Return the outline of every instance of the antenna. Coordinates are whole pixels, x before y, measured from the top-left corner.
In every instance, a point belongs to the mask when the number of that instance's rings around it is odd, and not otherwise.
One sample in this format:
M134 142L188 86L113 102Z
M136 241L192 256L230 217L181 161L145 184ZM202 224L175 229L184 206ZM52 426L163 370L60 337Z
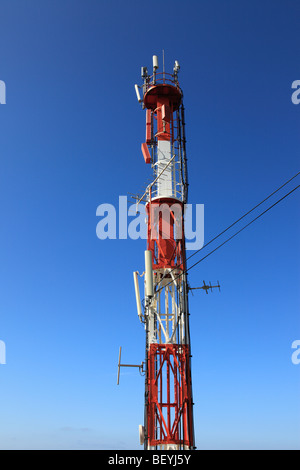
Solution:
M150 250L146 250L145 253L145 292L147 297L153 297L154 293L153 283L153 279L152 258L152 253Z
M141 76L145 81L146 77L147 79L148 73L147 67L141 67Z
M155 85L156 79L156 72L159 67L158 64L158 57L155 55L153 55L153 82Z
M134 273L133 271L134 285L135 289L136 301L138 315L141 321L142 321L142 312L141 303L140 292L139 288L138 277L139 274L136 270Z
M213 288L219 288L219 292L220 290L220 285L218 280L217 282L219 283L216 285L211 286L211 282L209 282L209 285L204 282L206 281L203 281L203 286L199 287L192 287L194 288L189 287L188 290L192 291L195 290L202 289L206 291L206 294L208 294L208 291L211 290L211 293Z
M180 67L179 63L176 59L175 62L174 69L177 73L179 71Z
M120 373L120 368L123 367L135 367L139 368L140 373L144 373L145 372L143 368L144 364L143 361L140 365L126 364L121 364L121 347L120 345L119 352L118 368L117 379L117 385L119 385Z
M121 346L119 349L119 353L118 368L117 381L117 385L119 385L120 372L120 368L121 364L120 365L121 357Z
M141 98L138 85L136 83L135 85L135 90L138 102L141 103L143 100Z

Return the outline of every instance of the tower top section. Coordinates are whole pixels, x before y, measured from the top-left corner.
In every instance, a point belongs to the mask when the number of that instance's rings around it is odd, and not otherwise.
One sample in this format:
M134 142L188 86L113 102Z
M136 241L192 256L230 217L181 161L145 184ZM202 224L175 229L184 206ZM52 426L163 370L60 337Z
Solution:
M158 58L155 54L153 57L153 70L152 75L148 73L147 67L141 67L141 76L143 80L143 84L142 88L143 94L143 98L141 99L138 85L135 86L138 100L142 104L144 108L156 110L158 103L161 99L167 98L174 112L179 109L182 99L183 94L178 81L178 74L180 67L179 63L176 59L173 69L173 74L166 73L164 69L164 63L162 72L156 72L159 68L158 62Z
M158 72L159 68L158 59L154 54L152 76L148 72L147 67L142 67L140 72L144 83L140 86L136 84L135 88L138 101L146 111L146 139L141 145L142 153L146 164L151 164L154 175L154 180L147 188L147 201L162 199L186 202L187 198L187 181L185 147L183 94L178 82L179 62L175 61L172 74L165 73L164 55L162 73Z

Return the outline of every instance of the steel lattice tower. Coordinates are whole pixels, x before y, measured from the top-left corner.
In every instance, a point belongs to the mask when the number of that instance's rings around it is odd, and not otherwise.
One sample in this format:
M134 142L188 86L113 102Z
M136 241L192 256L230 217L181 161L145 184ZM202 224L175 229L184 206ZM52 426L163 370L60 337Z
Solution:
M148 236L145 254L145 297L142 311L138 283L138 272L134 272L134 277L139 317L145 326L146 336L145 380L145 411L144 426L140 428L140 437L145 449L195 449L193 422L193 408L191 370L191 354L189 324L188 289L186 275L186 256L184 230L184 213L188 190L183 94L178 81L179 64L176 60L173 74L157 73L158 65L157 56L153 56L153 75L149 75L146 67L142 67L143 86L135 85L138 100L146 111L146 140L141 146L145 162L152 167L154 179L140 200L146 201Z

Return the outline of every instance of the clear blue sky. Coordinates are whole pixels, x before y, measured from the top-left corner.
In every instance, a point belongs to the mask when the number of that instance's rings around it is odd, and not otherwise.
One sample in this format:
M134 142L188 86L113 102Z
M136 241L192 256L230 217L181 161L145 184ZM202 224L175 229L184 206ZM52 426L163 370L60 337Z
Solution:
M209 0L150 2L103 0L0 0L0 77L7 85L7 105L0 105L0 339L6 343L7 364L0 366L0 449L139 449L137 425L143 422L144 381L135 369L122 371L120 386L116 386L118 348L122 344L124 361L139 364L144 358L144 331L136 315L132 270L143 271L144 240L99 240L96 236L96 207L103 203L117 204L119 195L141 192L151 175L139 148L145 137L145 117L136 100L133 84L140 83L140 66L151 66L152 55L165 50L166 69L170 70L176 58L181 63L180 82L184 92L190 189L189 202L205 204L205 238L206 242L299 171L300 107L291 102L293 80L300 80L299 1L237 1ZM190 299L193 381L196 441L198 449L300 449L300 365L291 364L292 342L300 338L299 303L299 196L296 192L232 241L189 272L190 285L201 285L203 280L221 283L221 291L206 295L200 290Z

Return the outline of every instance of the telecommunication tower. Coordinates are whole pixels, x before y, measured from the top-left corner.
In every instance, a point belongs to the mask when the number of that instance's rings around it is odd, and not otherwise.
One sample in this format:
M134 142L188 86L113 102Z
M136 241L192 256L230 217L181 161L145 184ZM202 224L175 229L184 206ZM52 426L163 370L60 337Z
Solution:
M140 367L145 374L145 406L144 425L140 427L140 440L146 450L157 449L195 449L191 368L191 355L189 322L188 289L186 274L186 256L184 230L184 212L187 201L188 187L184 109L183 102L183 94L178 81L179 64L176 60L172 74L165 73L163 64L163 73L158 73L158 57L153 55L153 72L150 76L146 67L142 67L143 86L134 85L138 100L146 111L146 141L140 146L146 163L152 166L153 180L139 200L146 202L147 224L148 234L144 276L145 296L142 304L140 298L138 272L134 272L134 282L136 295L138 314L145 327L146 336L145 361Z

